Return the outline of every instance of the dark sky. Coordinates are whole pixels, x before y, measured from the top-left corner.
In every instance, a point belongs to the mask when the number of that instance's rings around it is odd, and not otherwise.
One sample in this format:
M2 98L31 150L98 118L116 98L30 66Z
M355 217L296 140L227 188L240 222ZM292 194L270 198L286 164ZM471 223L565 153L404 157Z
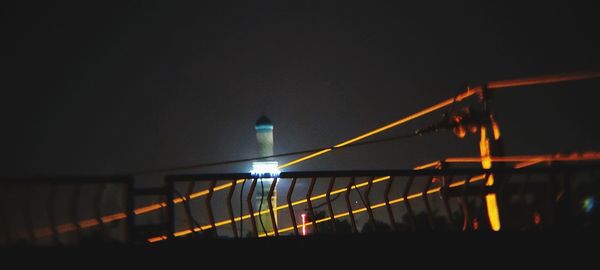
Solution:
M100 174L151 169L257 156L253 123L263 112L275 123L275 153L281 153L331 145L393 121L452 96L466 83L600 68L600 43L597 38L600 18L591 2L553 4L548 1L532 4L479 1L472 3L421 1L417 4L400 1L253 1L202 3L191 5L142 1L135 3L28 3L5 3L1 10L2 70L0 101L2 175L65 174ZM498 90L493 107L501 124L508 154L536 154L600 149L597 105L600 80ZM447 132L411 139L341 150L294 167L289 170L313 170L405 168L447 156L477 156L476 137L459 140ZM383 134L379 138L404 133L439 120L441 112ZM220 172L247 171L249 163L200 170L196 172Z

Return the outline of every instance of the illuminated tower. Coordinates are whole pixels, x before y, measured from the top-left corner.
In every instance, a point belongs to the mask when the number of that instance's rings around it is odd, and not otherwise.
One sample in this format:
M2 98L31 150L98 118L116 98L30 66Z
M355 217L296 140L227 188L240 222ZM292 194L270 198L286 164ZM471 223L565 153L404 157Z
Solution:
M257 121L255 126L256 134L259 150L259 156L262 157L269 156L273 155L273 129L274 127L271 121L267 117L263 115Z
M273 158L267 158L263 160L252 163L252 173L255 177L259 177L256 189L255 202L254 209L255 207L256 212L265 211L265 214L255 216L258 218L257 225L259 233L272 232L274 228L268 208L268 194L273 182L273 177L277 177L279 173L278 164ZM273 156L273 147L274 143L273 136L273 124L267 117L263 115L257 121L255 126L257 143L258 143L258 152L260 157ZM272 202L273 208L277 208L277 203L276 188L273 193ZM275 220L277 221L277 212L274 211Z

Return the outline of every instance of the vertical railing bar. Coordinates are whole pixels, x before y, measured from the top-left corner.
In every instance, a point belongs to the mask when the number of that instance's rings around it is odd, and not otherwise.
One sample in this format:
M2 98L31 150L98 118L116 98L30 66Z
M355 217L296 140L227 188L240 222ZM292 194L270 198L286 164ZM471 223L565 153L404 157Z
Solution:
M77 234L80 241L82 238L82 231L81 227L79 223L80 218L78 213L79 207L78 209L78 204L80 196L81 184L76 183L75 185L74 183L74 188L73 195L71 201L71 212L72 210L71 216L73 221L73 225L77 228Z
M396 223L395 218L393 214L392 208L389 202L389 195L394 180L394 176L390 176L389 180L386 184L384 194L384 199L386 206L386 207L390 222L394 231L398 232L398 227Z
M103 235L106 235L106 227L102 219L102 212L101 205L103 196L106 189L106 183L100 183L97 188L96 191L94 198L94 211L96 221L97 221L101 231Z
M424 202L427 216L428 223L430 227L431 230L434 230L435 228L433 220L433 216L429 201L427 192L431 186L431 184L435 176L430 177L427 182L423 191L422 197Z
M307 192L306 198L308 207L309 208L309 212L311 216L311 221L313 225L313 229L314 229L316 233L318 233L318 229L316 223L316 217L314 211L314 210L311 199L310 198L312 195L315 183L316 183L316 177L313 177L311 180L308 191Z
M198 227L199 231L202 231L201 227L195 220L192 215L191 207L190 202L189 204L191 194L193 191L193 187L195 182L192 180L188 186L188 191L185 196L178 192L176 188L174 186L173 190L182 200L183 205L185 214L186 214L186 218L187 224L192 236L195 237L196 235L194 228L194 225Z
M253 178L247 197L247 203L249 211L250 219L253 231L255 235L255 237L258 237L258 230L254 214L252 202L253 196L257 181L257 178Z
M486 211L487 205L486 196L488 193L488 187L486 184L489 178L492 174L488 173L485 173L484 176L484 180L483 180L481 185L480 186L480 195L479 197L481 201L480 209L479 213L483 212L487 213L487 209ZM487 214L485 214L486 218L483 220L487 220L486 224L488 224L488 228L492 231L492 228L488 217L487 219ZM481 227L481 220L478 220L480 225L478 226Z
M275 237L279 236L278 228L276 222L277 220L274 213L272 201L274 192L276 188L277 180L279 178L273 178L273 182L271 184L267 197L267 201L269 209L272 224L274 235Z
M403 200L405 204L407 211L409 219L410 224L414 232L417 229L416 226L415 216L408 198L410 190L415 178L415 176L410 176L404 190L403 195Z
M125 189L124 195L125 199L125 205L127 216L125 222L125 230L126 232L125 241L132 243L136 241L135 236L134 228L136 223L136 215L134 212L135 197L134 196L134 183L135 179L131 176L128 176L124 183Z
M298 236L299 234L298 228L293 208L291 199L295 186L297 179L295 176L292 180L291 184L286 197L286 202L287 202L290 215L295 235Z
M47 202L46 203L46 210L48 214L50 226L50 228L52 232L52 238L55 244L57 245L61 245L61 244L58 231L56 227L56 222L54 210L55 206L56 188L57 183L53 182L50 185L50 190Z
M548 213L547 217L548 216L547 220L550 221L547 223L551 226L555 226L556 220L557 211L556 206L556 196L557 192L556 183L556 178L554 174L549 172L548 176L547 191L547 200Z
M465 183L461 192L462 206L464 219L463 223L463 227L462 230L465 231L468 229L470 222L470 216L469 211L470 213L468 198L466 194L471 180L474 177L470 174L465 181Z
M377 228L374 217L371 207L370 196L371 189L373 182L374 178L370 178L368 181L367 187L365 193L365 207L367 211L369 218L371 226L372 226L373 232L377 232Z
M174 201L174 196L175 190L174 181L166 181L166 186L164 191L166 192L166 202L167 208L166 206L167 224L167 237L168 239L172 239L176 236L174 236L175 232L175 220Z
M354 217L352 206L350 202L350 197L352 185L353 187L355 183L355 178L353 175L350 179L349 183L346 188L346 192L345 197L349 215L352 227L352 231L353 233L357 233L358 231Z
M240 224L239 235L240 238L244 238L243 227L244 223L243 214L243 197L244 193L243 193L247 180L247 178L244 178L240 188L239 203L240 207L239 211L240 215L240 219L239 224Z
M335 233L337 231L335 219L335 214L333 211L333 209L331 199L331 193L336 179L335 177L331 177L327 191L326 196L327 205L328 207L328 211L330 216L332 227L332 231Z
M218 234L217 229L215 225L215 220L212 207L212 199L214 191L214 189L216 185L216 180L211 180L210 183L207 196L206 195L205 202L207 211L207 215L211 226L212 232L210 236L211 237L218 237Z
M188 185L187 191L185 196L183 199L184 209L185 209L188 226L191 231L193 236L197 235L194 229L197 226L201 231L201 226L195 222L193 216L191 208L190 199L191 194L192 194L195 187L196 181L192 180L191 180Z
M228 213L231 221L232 230L233 232L234 238L238 238L239 236L238 235L237 228L233 211L232 200L234 193L237 181L238 180L232 180L231 184L232 184L228 191L227 200ZM242 220L239 221L242 222Z
M452 215L452 211L451 208L447 194L446 194L449 188L449 183L453 181L453 176L451 175L449 176L441 176L443 177L442 188L440 192L441 197L447 216L448 216L449 226L451 229L455 228L455 224L454 219Z
M36 241L35 233L34 230L34 226L32 218L32 204L31 200L26 199L25 204L25 221L27 225L27 233L30 239L30 241L31 245L35 245ZM27 185L25 189L25 193L30 197L33 189L32 185Z
M7 195L6 194L9 188L8 185L3 185L2 189L0 189L2 193L0 197L0 219L2 223L3 229L3 233L6 240L6 245L9 246L12 244L11 233L10 225L8 220L8 216L6 208L6 203L5 203Z

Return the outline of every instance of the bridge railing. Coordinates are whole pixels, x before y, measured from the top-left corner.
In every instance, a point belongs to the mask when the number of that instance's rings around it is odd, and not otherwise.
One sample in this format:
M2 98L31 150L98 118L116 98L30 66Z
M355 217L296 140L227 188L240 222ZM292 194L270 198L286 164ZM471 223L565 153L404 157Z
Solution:
M148 193L148 189L134 189L131 177L100 177L11 179L0 181L0 245L5 246L32 245L37 246L70 245L113 242L124 243L138 243L153 242L182 237L211 238L237 238L386 232L435 231L491 231L487 197L492 194L496 196L501 230L536 230L598 226L600 214L596 201L600 196L600 163L584 163L570 164L556 162L548 167L507 168L481 169L457 168L410 170L288 172L260 178L247 173L235 174L174 175L165 177L165 187L153 189L152 194L161 197L154 203L135 209L136 196ZM137 225L139 215L163 211L165 217L160 224ZM495 185L487 185L491 175L495 178Z
M132 178L118 176L114 177L66 177L44 178L12 178L0 180L0 246L48 246L103 243L112 242L122 243L130 241L129 234L132 219L132 204L131 197Z
M148 239L152 242L177 237L266 237L288 235L426 230L457 231L490 230L490 224L486 209L486 196L493 194L497 197L497 208L503 230L533 230L571 226L586 226L589 222L590 206L586 206L600 191L598 184L600 167L592 164L572 166L556 164L549 167L512 169L504 168L486 170L482 169L451 169L304 172L285 172L275 177L261 178L246 174L177 175L167 177L168 209L170 224L167 233ZM491 175L497 183L492 186L485 185Z

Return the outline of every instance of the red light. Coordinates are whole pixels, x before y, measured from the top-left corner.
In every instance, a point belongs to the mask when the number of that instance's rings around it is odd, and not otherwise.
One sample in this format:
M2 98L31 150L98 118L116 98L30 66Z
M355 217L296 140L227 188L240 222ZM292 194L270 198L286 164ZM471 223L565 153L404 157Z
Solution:
M535 211L533 214L533 220L535 225L540 225L541 223L541 214L539 212Z
M306 234L306 214L301 214L302 222L302 235L305 236Z
M478 230L479 228L479 222L477 218L473 218L472 220L472 224L473 230Z

